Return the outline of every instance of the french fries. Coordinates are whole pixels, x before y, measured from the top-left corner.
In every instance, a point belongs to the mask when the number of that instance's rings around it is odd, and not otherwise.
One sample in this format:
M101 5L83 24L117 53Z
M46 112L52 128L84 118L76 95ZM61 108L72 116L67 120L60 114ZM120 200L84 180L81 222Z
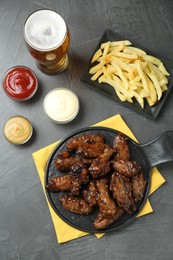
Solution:
M162 61L156 57L149 55L141 49L132 46L131 42L128 39L123 41L107 42L101 44L100 48L96 52L93 56L91 62L93 65L88 73L92 74L91 80L98 80L99 83L103 82L108 84L113 87L119 99L124 102L126 101L132 103L134 98L138 101L141 107L144 108L144 100L146 99L150 107L157 103L156 102L160 100L163 92L167 90L168 81L167 76L171 75L166 69Z

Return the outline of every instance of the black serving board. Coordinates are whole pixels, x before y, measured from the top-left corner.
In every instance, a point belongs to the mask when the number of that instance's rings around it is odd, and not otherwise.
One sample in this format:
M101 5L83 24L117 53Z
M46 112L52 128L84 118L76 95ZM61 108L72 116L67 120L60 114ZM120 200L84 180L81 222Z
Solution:
M160 55L149 50L147 48L143 47L127 38L119 34L109 30L106 30L100 40L96 48L90 58L88 62L80 80L86 83L91 87L97 91L98 91L112 98L117 102L119 102L127 107L136 111L150 118L154 119L157 117L165 103L167 98L168 97L173 86L173 80L172 76L168 77L168 90L164 92L161 98L154 106L150 107L146 101L145 100L145 105L143 109L141 107L138 102L134 99L133 103L126 102L122 102L117 96L113 88L112 87L105 83L99 83L98 80L94 81L91 80L92 75L90 74L89 73L90 68L94 65L90 63L95 52L99 49L101 44L108 41L112 41L129 40L132 42L132 46L137 47L143 50L148 54L156 57L160 59L170 74L170 76L173 68L173 62L160 56Z
M73 227L85 232L94 233L100 233L112 231L125 225L132 221L137 215L143 206L147 198L148 194L149 186L150 166L147 159L145 155L138 145L132 140L128 137L129 143L129 147L131 154L132 158L139 163L147 181L146 190L145 188L144 196L141 201L136 204L136 211L130 214L124 213L120 218L115 221L110 225L104 229L100 230L96 230L93 225L93 223L98 213L98 208L94 209L92 213L88 215L82 215L76 214L66 210L62 205L58 199L65 194L70 194L67 192L52 192L47 189L48 182L50 178L58 176L65 174L57 170L55 164L56 159L58 154L65 150L67 141L71 138L79 135L92 134L103 134L106 138L106 144L112 145L114 138L120 133L113 129L108 128L104 127L88 127L86 128L80 129L74 132L67 136L56 146L49 159L47 165L45 173L45 182L46 194L49 201L52 207L58 216L68 224Z

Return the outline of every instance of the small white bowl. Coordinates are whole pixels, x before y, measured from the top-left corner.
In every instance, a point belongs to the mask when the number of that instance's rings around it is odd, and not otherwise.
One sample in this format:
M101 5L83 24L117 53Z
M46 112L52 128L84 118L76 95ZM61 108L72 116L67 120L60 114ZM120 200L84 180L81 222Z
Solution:
M43 108L46 115L54 122L60 124L64 124L69 122L73 120L77 115L79 111L79 100L76 94L72 91L66 88L55 88L46 95L43 102Z

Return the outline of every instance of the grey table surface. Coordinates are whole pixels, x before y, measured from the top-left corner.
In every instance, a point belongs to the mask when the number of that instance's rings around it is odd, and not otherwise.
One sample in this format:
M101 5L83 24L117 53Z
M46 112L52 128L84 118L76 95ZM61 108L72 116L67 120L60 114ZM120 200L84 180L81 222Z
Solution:
M118 259L143 260L150 259L169 260L173 259L173 163L164 164L158 168L166 180L165 184L154 193L150 198L154 211L153 213L134 220L131 224L117 231L111 232L98 240L93 234L62 244L58 245L52 220L32 156L32 153L54 142L75 130L88 126L112 116L120 114L142 144L147 142L166 130L173 130L173 93L170 94L159 116L155 120L149 119L106 96L93 90L79 80L92 53L105 29L109 29L119 33L145 47L173 61L173 0L148 0L144 1L136 0L87 0L49 0L0 0L0 70L1 80L5 71L13 65L25 65L33 69L39 78L39 88L37 94L30 101L22 103L13 101L6 96L1 85L0 98L0 126L1 130L0 159L1 164L0 179L0 260L71 260L96 259L105 260ZM63 16L69 27L71 38L69 53L70 60L68 68L61 75L48 76L39 71L31 57L27 52L23 37L23 25L25 20L30 13L41 8L49 8L55 10ZM80 102L80 112L76 119L67 125L58 125L50 122L43 112L42 104L45 96L51 89L62 86L73 90L78 95ZM17 114L23 115L30 119L34 127L34 135L31 142L27 145L18 147L7 142L3 136L3 125L9 117Z

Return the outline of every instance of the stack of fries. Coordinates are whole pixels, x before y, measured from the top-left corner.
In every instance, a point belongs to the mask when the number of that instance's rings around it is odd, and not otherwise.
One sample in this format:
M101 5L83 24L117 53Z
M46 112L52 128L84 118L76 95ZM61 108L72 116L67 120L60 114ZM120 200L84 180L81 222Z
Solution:
M161 60L153 56L149 55L144 51L138 48L130 46L132 45L130 41L126 40L120 41L102 43L100 47L93 57L91 63L98 63L92 67L88 73L92 74L91 80L107 83L115 89L117 95L122 102L127 101L133 104L133 97L137 100L142 108L144 108L144 99L146 99L149 105L149 106L153 106L156 102L160 100L163 92L167 90L168 81L167 77L169 74Z

